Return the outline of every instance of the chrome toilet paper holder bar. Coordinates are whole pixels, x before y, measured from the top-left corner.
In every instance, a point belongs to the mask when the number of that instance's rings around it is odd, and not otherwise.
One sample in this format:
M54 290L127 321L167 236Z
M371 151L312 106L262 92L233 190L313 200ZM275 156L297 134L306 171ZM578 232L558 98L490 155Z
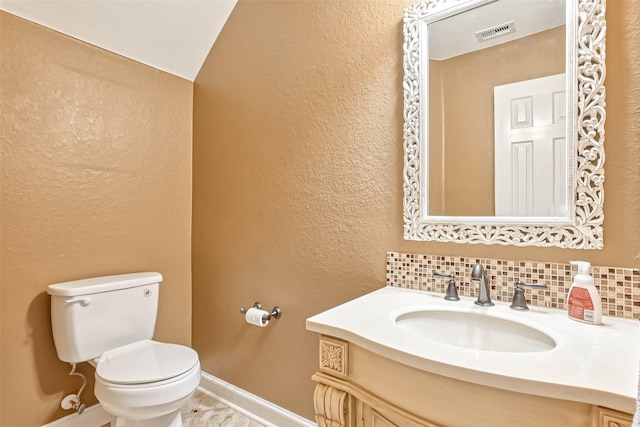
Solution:
M271 318L279 319L281 316L282 310L279 306L275 306L270 313L263 315L262 320L262 322L265 322L271 320ZM254 302L253 308L259 309L263 309L261 303L258 302ZM243 314L243 315L247 313L247 309L243 307L240 309L240 313Z

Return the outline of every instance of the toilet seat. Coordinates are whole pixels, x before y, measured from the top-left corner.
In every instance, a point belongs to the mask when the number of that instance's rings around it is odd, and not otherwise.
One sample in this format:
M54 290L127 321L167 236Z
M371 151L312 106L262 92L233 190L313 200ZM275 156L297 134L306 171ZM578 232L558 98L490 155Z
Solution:
M200 365L198 361L192 368L179 376L151 383L141 384L120 384L109 382L96 375L95 379L94 392L96 397L104 409L109 413L127 420L154 420L167 414L179 411L193 394L200 383L201 375ZM144 425L152 426L167 425L162 423L156 424L152 423Z
M138 342L107 351L99 358L96 368L96 376L108 383L122 385L147 384L161 382L180 376L191 370L199 363L197 353L191 348L175 344L163 343L151 340L143 340Z

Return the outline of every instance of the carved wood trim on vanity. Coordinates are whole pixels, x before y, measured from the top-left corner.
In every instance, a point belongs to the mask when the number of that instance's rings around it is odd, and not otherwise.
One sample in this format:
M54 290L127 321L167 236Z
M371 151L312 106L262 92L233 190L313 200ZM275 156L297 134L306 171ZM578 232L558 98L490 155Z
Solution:
M606 408L599 407L595 407L594 426L601 427L631 427L633 419L632 415L623 413Z
M320 339L320 371L311 377L317 384L314 395L314 403L318 427L386 427L491 426L554 427L631 427L632 415L584 403L555 399L486 387L433 374L398 363L348 342L323 335Z
M339 377L348 377L348 342L325 336L321 336L319 349L320 351L320 370Z
M403 427L440 427L432 423L428 423L412 414L393 405L361 387L348 381L349 369L349 342L321 334L319 346L319 365L320 371L311 378L318 383L314 393L314 403L318 427L358 427L371 425L380 427L396 425L388 420L402 418Z
M351 425L347 418L350 414L349 401L349 396L346 392L320 383L315 387L314 398L314 405L316 416L316 420L318 427L350 427Z
M320 384L316 387L315 398L317 402L319 393L324 391L317 389L321 386L325 386L333 390L342 391L355 399L352 403L351 408L354 412L355 418L354 424L347 424L346 427L358 427L362 426L363 410L362 405L368 406L372 413L371 416L372 420L383 418L390 425L394 425L387 419L402 419L402 427L443 427L438 425L428 422L394 405L359 386L342 379L334 378L329 375L321 373L317 373L311 378ZM334 412L338 408L332 408ZM316 418L319 414L316 410ZM319 420L317 425L321 427ZM364 424L364 426L369 426L369 424Z

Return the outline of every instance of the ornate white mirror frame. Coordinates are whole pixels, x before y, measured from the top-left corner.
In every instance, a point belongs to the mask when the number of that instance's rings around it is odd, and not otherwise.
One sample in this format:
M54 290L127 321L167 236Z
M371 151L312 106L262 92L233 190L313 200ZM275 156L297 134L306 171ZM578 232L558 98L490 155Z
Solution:
M404 12L403 79L404 101L404 173L403 178L404 200L404 239L409 240L550 247L554 246L577 249L601 249L603 245L603 212L605 92L605 41L606 37L605 0L568 0L567 16L568 58L566 71L573 83L567 94L573 91L574 103L569 102L567 114L573 118L573 136L569 128L570 152L569 185L572 196L569 201L568 218L518 217L479 217L429 216L426 208L425 163L427 143L426 120L424 116L427 102L424 78L421 74L427 23L443 16L489 2L485 0L426 0L406 8Z

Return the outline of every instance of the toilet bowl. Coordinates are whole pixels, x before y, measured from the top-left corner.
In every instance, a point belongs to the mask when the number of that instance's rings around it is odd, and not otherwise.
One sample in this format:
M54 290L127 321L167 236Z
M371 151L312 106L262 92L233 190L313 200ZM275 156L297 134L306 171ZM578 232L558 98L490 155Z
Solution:
M157 316L159 288L163 276L155 271L84 279L50 285L52 330L57 353L60 360L70 363L74 368L77 363L88 362L96 368L94 394L105 410L116 417L116 427L182 427L180 409L193 394L200 381L200 366L197 353L192 349L183 345L164 343L152 340Z
M106 411L117 417L116 427L156 427L160 426L173 427L181 427L180 409L193 394L200 381L200 366L196 352L188 347L149 340L145 340L105 352L96 363L95 385L94 390L96 397Z

